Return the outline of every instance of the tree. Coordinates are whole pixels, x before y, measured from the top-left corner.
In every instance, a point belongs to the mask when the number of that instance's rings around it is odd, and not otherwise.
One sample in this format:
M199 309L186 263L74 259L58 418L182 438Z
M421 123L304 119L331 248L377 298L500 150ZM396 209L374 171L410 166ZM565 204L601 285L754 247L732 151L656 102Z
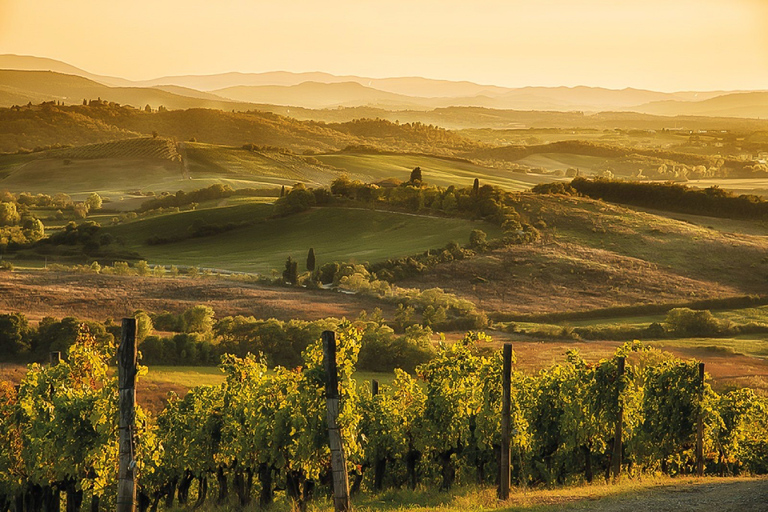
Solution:
M26 317L20 313L15 313L11 314L4 314L0 315L0 353L14 355L29 349L30 345L31 332Z
M145 112L150 113L152 112L151 106L148 104L146 104L145 109L144 107Z
M310 248L308 252L307 258L306 267L309 272L313 272L315 270L316 260L314 250L313 248Z
M473 183L472 194L475 197L479 195L479 179L477 178L475 178Z
M136 338L137 342L142 342L148 336L152 335L153 331L153 325L151 317L145 311L141 310L134 311L134 317L136 320Z
M298 263L289 256L286 261L285 265L285 269L282 274L283 280L288 283L295 285L298 280Z
M78 203L72 208L76 218L81 219L85 219L89 212L89 208L87 204L83 203Z
M412 171L410 177L410 183L421 183L422 181L422 173L421 169L417 165Z
M284 185L282 185L280 192L280 196L281 198L285 196L286 190Z
M89 207L89 211L99 209L102 207L102 199L99 194L94 192L89 195L85 201L85 204Z
M18 212L15 203L9 202L0 203L0 226L11 226L15 225L19 222L21 217Z
M198 305L184 311L182 314L181 319L184 332L189 333L195 332L203 334L210 332L213 326L215 312L210 306Z
M470 237L469 241L471 247L476 248L483 248L486 244L487 236L485 232L479 229L475 229L470 233Z

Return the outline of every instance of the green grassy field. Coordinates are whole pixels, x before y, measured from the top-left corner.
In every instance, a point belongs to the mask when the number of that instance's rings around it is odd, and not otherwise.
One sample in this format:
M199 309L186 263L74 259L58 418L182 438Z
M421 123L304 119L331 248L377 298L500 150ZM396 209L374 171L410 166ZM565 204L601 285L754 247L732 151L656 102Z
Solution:
M269 273L273 270L282 270L286 257L290 255L300 262L300 271L309 248L314 247L319 265L332 261L344 261L371 262L414 254L433 248L441 247L452 241L467 243L472 229L482 229L492 238L502 234L498 227L482 222L379 211L338 208L320 208L285 218L265 219L271 212L271 206L256 201L195 211L169 214L139 220L104 229L124 242L125 247L136 251L151 264L186 265L250 272ZM146 245L146 239L154 235L163 237L189 233L189 228L196 220L211 223L253 221L251 225L216 235L161 245Z
M466 162L429 156L380 154L344 153L317 155L316 158L326 164L346 171L350 176L368 182L377 181L390 177L394 177L404 181L409 179L411 171L417 166L421 168L425 182L442 186L471 186L474 179L478 178L483 184L491 184L510 190L526 190L539 183L554 181L556 177L511 172L507 170L490 168Z
M153 366L148 366L148 373L141 380L158 383L170 383L189 388L201 385L217 385L225 381L225 377L221 370L215 366ZM371 380L378 380L380 384L390 384L394 379L394 373L370 372L357 371L353 376L359 385L370 385Z

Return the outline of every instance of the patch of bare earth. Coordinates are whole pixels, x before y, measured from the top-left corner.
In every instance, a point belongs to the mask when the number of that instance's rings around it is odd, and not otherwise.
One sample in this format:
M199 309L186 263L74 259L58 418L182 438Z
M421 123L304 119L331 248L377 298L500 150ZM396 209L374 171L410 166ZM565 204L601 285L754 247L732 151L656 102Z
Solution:
M706 298L737 295L742 292L736 288L682 276L645 260L572 243L552 242L529 245L511 246L472 258L443 264L417 277L398 282L400 286L422 288L439 287L472 301L484 310L513 313L536 313L587 310L614 306L666 302L676 302Z
M385 304L375 300L328 291L308 290L278 287L268 287L219 279L149 278L42 271L0 272L0 312L23 312L30 320L37 321L46 316L61 317L72 316L82 319L103 321L107 318L118 318L132 315L137 308L156 313L166 311L177 313L195 305L202 304L211 306L218 316L243 315L284 320L294 319L311 320L329 317L356 318L361 310L371 311L377 307L383 309L385 316L393 317L393 310Z
M718 478L688 479L671 485L667 484L607 497L599 500L586 498L569 504L559 510L586 510L604 512L636 512L641 511L668 512L763 512L768 510L768 479L762 478L731 480Z

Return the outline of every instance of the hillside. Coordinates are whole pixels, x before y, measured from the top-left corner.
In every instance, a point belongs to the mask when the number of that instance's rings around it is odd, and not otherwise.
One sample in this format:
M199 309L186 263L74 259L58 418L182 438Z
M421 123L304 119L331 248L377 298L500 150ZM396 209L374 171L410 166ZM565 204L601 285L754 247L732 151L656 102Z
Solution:
M137 220L127 224L106 228L107 232L124 241L126 248L136 251L151 264L188 265L261 273L270 277L272 270L282 271L287 255L300 262L302 272L308 249L314 247L319 265L334 261L374 262L419 253L431 248L441 247L452 241L468 243L470 231L477 228L484 229L492 237L501 235L499 228L486 223L455 219L365 210L352 210L344 208L320 208L284 218L266 219L272 212L270 205L245 203L192 212L184 212ZM197 222L213 223L250 221L249 225L213 236L189 238L176 242L154 245L146 243L150 236L189 236L190 228ZM356 219L354 223L348 222L351 215Z
M53 104L35 105L4 109L0 108L0 152L14 152L18 150L51 145L72 145L131 137L140 134L150 135L156 133L161 136L185 141L190 139L213 144L240 146L247 144L282 147L300 153L306 151L334 151L353 145L368 145L390 150L429 152L447 154L476 147L476 143L440 128L419 123L401 124L380 120L366 120L328 125L259 111L235 112L210 109L164 110L150 112L128 106L90 100L88 105L61 106ZM111 132L109 137L101 132Z
M438 286L475 302L486 311L521 313L586 310L621 305L687 301L705 298L764 293L768 272L764 257L768 250L768 237L731 233L588 199L522 194L515 208L542 228L542 242L532 246L514 246L493 251L473 259L444 264L416 278L406 280L397 284L422 288Z
M175 93L184 91L180 89L170 92L157 88L131 87L118 87L108 86L80 76L46 71L21 71L0 69L0 106L7 107L47 101L57 101L68 105L81 104L83 100L100 98L105 101L114 102L141 108L148 104L155 108L163 106L169 109L210 108L228 110L234 109L243 110L250 108L249 104L201 96L199 92L192 92L191 97Z
M50 194L65 193L79 199L94 191L106 197L114 197L138 190L173 190L193 188L192 184L183 174L180 157L173 142L166 139L138 138L47 151L25 155L0 156L0 189L17 193L24 192Z
M304 82L293 86L237 86L214 90L213 93L232 100L244 102L291 106L300 106L306 108L334 108L342 106L354 106L363 105L386 106L392 108L402 108L418 106L419 102L407 96L382 91L353 82L327 84L316 82Z
M660 115L686 115L754 118L768 118L768 92L761 91L759 92L748 92L725 94L700 101L687 102L674 100L656 101L638 106L633 110Z

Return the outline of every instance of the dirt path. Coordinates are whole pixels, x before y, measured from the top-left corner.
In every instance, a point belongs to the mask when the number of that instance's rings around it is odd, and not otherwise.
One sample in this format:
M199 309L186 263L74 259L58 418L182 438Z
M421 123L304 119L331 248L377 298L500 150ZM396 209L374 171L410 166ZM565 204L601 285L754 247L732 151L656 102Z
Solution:
M673 485L664 485L607 497L597 500L587 498L562 506L555 506L550 510L578 511L585 510L601 512L636 512L647 511L662 512L666 511L675 512L695 511L700 512L768 512L768 477L747 480L705 479L692 482L683 482Z
M103 321L107 318L118 318L131 315L138 309L154 312L168 311L177 313L197 304L204 304L213 307L218 317L241 315L265 318L314 320L329 317L356 318L361 310L372 311L376 306L384 310L385 317L392 318L395 310L385 303L371 299L327 291L311 291L295 288L262 286L221 279L149 278L42 271L0 272L0 312L23 312L31 321L38 321L45 316L63 317L72 316L82 319Z

